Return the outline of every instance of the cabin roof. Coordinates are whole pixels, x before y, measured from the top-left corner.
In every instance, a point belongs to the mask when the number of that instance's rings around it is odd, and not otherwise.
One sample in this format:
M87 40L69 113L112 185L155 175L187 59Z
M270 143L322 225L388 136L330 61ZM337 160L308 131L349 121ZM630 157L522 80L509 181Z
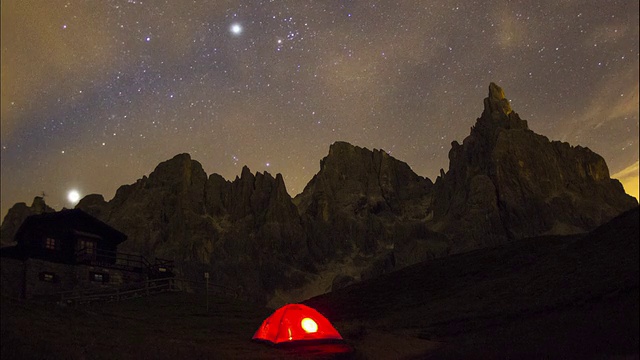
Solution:
M25 232L30 229L37 229L46 232L72 231L78 234L85 234L93 236L97 235L104 239L117 245L123 242L127 239L126 235L107 224L79 209L70 209L57 212L48 213L44 213L27 217L21 225L15 236L15 241L20 242Z

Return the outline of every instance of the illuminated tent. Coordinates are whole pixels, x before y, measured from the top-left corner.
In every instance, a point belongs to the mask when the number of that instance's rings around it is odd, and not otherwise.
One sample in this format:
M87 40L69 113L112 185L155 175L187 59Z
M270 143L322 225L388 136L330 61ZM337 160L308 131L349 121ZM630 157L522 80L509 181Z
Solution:
M261 341L265 341L275 345L290 344L300 342L318 342L316 343L341 341L343 340L341 336L338 332L326 318L314 309L302 304L288 304L278 309L264 321L251 339Z

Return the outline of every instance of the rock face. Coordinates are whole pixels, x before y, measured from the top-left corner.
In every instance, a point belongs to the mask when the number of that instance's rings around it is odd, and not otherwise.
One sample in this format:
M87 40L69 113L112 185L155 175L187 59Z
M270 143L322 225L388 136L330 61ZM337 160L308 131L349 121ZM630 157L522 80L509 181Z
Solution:
M433 202L430 208L434 215L430 228L446 234L452 239L454 252L502 243L506 241L547 234L565 234L589 231L619 214L637 205L636 200L625 193L620 183L610 178L607 166L603 158L586 148L550 140L529 130L527 122L513 112L501 88L492 82L489 88L489 95L484 101L484 111L461 146L455 140L449 153L450 164L448 172L437 179L434 187Z
M292 269L306 260L306 238L298 213L287 192L281 174L274 178L268 173L253 175L247 167L243 168L241 176L230 182L215 173L208 177L199 163L191 159L188 154L182 154L158 165L148 178L144 177L133 184L120 187L112 201L106 202L98 195L86 196L77 207L126 232L130 239L121 246L120 251L141 253L146 256L176 259L179 273L184 276L200 279L205 270L210 272L215 283L243 291L247 297L261 301L278 286L299 285L299 272Z
M108 203L101 195L88 195L76 206L127 234L129 238L118 250L140 253L146 256L175 259L179 276L202 280L204 270L209 272L214 283L234 289L245 297L265 303L274 299L283 302L298 301L308 297L419 262L457 252L500 244L537 235L587 232L625 211L637 206L635 199L625 194L620 182L611 179L604 159L586 148L550 140L529 130L527 123L514 112L500 87L492 83L481 115L462 144L452 142L449 171L442 171L435 183L414 173L407 164L392 157L382 150L370 150L342 142L332 144L317 173L299 195L292 199L287 192L282 176L251 172L247 167L231 182L216 174L207 176L201 165L185 153L159 164L149 177L144 176L133 184L121 186ZM15 204L2 224L2 239L10 239L27 215L53 210L37 197L33 205Z
M425 215L424 208L430 201L431 181L415 174L406 163L395 159L382 150L370 150L354 146L344 142L337 142L330 146L329 155L320 162L320 170L312 179L301 194L293 200L309 229L308 235L312 252L319 261L341 255L357 252L367 255L375 254L382 246L394 243L396 234L400 227L410 227L412 223L423 222Z

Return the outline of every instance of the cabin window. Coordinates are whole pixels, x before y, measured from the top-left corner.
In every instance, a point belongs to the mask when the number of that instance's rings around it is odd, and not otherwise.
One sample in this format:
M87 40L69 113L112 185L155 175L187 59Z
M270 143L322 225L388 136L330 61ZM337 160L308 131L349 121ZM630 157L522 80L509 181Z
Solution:
M52 238L46 238L45 241L45 249L50 250L55 250L56 246L56 240Z
M105 283L109 281L109 274L107 273L91 272L90 275L90 281L96 282L100 282Z
M40 281L49 282L57 282L57 278L54 272L41 272L40 271L39 276Z
M96 242L92 240L88 240L82 239L79 243L79 250L83 250L87 254L94 254L95 252L95 246Z

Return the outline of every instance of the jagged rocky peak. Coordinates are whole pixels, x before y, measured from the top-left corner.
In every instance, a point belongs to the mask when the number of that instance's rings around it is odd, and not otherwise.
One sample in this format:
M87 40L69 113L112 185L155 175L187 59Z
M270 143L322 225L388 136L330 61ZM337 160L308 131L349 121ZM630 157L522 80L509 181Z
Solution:
M320 170L307 185L302 193L297 196L294 200L300 212L320 217L326 221L338 208L353 214L364 210L376 212L384 211L403 212L402 203L415 200L422 197L432 185L431 181L415 174L407 164L394 158L383 150L362 148L345 142L340 141L332 144L329 149L329 154L320 161Z
M45 202L43 197L36 196L33 201L31 207L31 211L32 211L37 214L39 214L47 212L54 212L55 210L47 205Z
M551 140L528 129L527 122L519 117L510 107L502 89L498 85L491 83L488 96L484 101L483 113L461 145L454 141L449 156L450 162L449 171L437 181L432 207L440 229L455 239L464 239L466 249L498 244L508 239L516 239L547 234L564 234L588 231L637 204L631 197L625 194L620 183L610 177L604 158L585 148Z
M172 159L160 163L150 175L149 180L152 185L173 185L180 184L184 187L187 187L191 185L204 185L207 178L207 176L201 164L197 160L192 160L190 155L185 153L174 156Z
M491 82L489 86L489 92L487 98L484 99L484 109L481 117L477 119L476 125L472 129L472 136L474 129L479 132L484 136L491 135L495 135L497 129L523 129L528 130L528 125L526 120L522 120L519 116L511 107L509 100L506 98L504 90L497 84ZM492 140L493 136L489 136Z
M100 206L104 204L106 202L102 194L89 194L82 198L79 202L77 206L80 207L89 207Z
M320 161L321 171L327 167L332 168L332 171L346 171L353 170L350 172L355 172L362 169L354 168L352 167L361 164L366 159L371 159L374 153L378 152L380 150L375 150L373 152L365 148L362 148L343 141L337 141L330 145L328 155Z
M123 185L118 188L114 197L108 204L112 207L118 207L127 201L136 201L152 193L159 198L173 198L178 196L184 204L193 203L193 209L200 213L204 212L203 195L205 184L207 181L207 175L198 161L192 160L190 154L184 153L175 156L171 159L164 161L157 165L148 177L144 176L132 184Z
M81 199L78 203L75 208L80 209L93 216L100 219L103 218L108 207L108 203L104 199L103 195L99 194L89 194Z
M431 181L415 174L405 162L395 159L385 151L381 149L375 149L371 150L350 144L350 143L342 141L338 141L330 145L329 152L327 156L321 160L320 167L320 174L325 170L328 175L338 175L343 180L354 180L363 181L369 179L385 182L391 177L401 176L404 180L419 181L424 180Z
M47 205L43 197L36 196L32 202L31 206L27 206L24 202L17 203L10 208L2 223L0 230L0 245L6 245L11 244L14 240L15 234L25 218L31 215L35 215L44 213L55 212L55 210Z
M487 110L491 113L497 111L504 113L505 115L509 115L512 111L511 106L509 100L505 96L504 90L499 86L495 83L491 82L489 86L489 94L485 101L485 110Z
M218 177L210 177L207 193L208 201L207 206L219 212L222 205L233 217L237 219L252 215L264 213L280 218L288 218L297 216L297 212L286 189L282 175L278 173L275 178L267 172L253 174L248 167L244 166L239 177L237 176L233 182L224 182Z
M359 152L366 151L364 152L371 153L368 149L356 146L344 141L337 141L331 144L329 148L329 152L328 156L340 156L351 153L351 154L355 154Z

